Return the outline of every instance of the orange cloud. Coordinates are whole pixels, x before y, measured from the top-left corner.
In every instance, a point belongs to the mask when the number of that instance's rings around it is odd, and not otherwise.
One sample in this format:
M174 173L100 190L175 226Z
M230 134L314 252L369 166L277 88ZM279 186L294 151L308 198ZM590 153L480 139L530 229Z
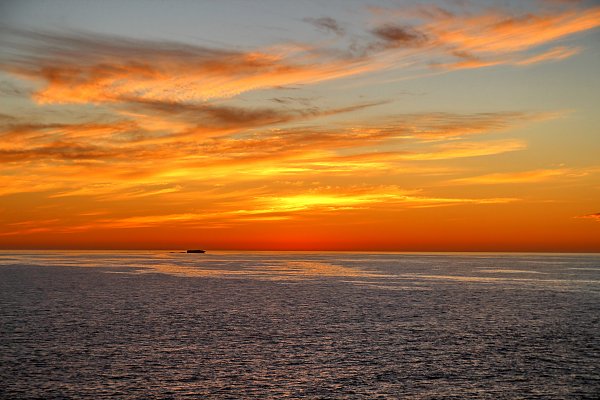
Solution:
M572 48L561 46L550 49L548 51L514 62L518 65L529 65L547 61L561 60L572 56L579 53L582 49L578 47Z
M303 19L328 35L322 42L285 44L243 50L79 34L45 34L2 30L0 70L21 79L19 86L0 82L0 92L10 97L0 115L0 246L35 242L71 244L86 236L88 242L155 246L155 243L183 243L223 232L217 244L255 243L257 247L300 247L297 243L323 242L336 248L363 248L367 239L379 248L397 249L399 243L468 243L471 249L487 234L489 244L501 238L517 249L521 240L513 233L531 223L542 235L526 232L540 241L559 231L573 245L587 234L574 235L568 224L584 226L590 232L595 224L576 224L570 217L579 213L566 207L588 210L598 188L590 169L558 167L504 172L498 166L512 165L514 170L550 154L535 131L520 130L511 136L511 129L565 114L521 111L476 113L406 112L420 105L382 100L363 81L306 89L302 87L374 71L367 81L386 82L438 74L445 70L519 64L519 67L568 58L584 50L567 41L570 37L600 25L600 7L553 8L523 12L506 8L485 9L473 4L449 9L424 6L381 14L375 23L358 30L331 17ZM514 195L517 185L561 180L561 189L541 187ZM539 211L530 202L544 202L552 211ZM551 157L573 157L568 146ZM462 109L467 103L446 104L446 110ZM524 163L527 147L538 152ZM381 92L393 99L398 87ZM558 230L558 219L547 216L568 216ZM580 217L599 221L597 213ZM264 242L263 234L272 236L270 244ZM149 245L146 240L154 236L158 240Z
M516 16L507 12L495 11L479 14L462 16L454 14L438 18L425 26L426 31L430 33L438 44L449 48L455 51L498 54L504 54L524 51L570 35L594 28L600 25L600 6L581 11L563 11L554 13L526 14Z
M408 160L444 160L448 159L485 156L521 150L524 150L527 146L524 141L512 139L513 140L507 140L480 142L463 142L446 144L438 147L435 151L404 154L400 156L401 159Z
M128 229L150 227L204 227L208 226L213 228L247 223L253 221L276 221L291 220L313 215L339 215L352 210L417 208L479 204L501 204L518 201L514 198L451 198L420 195L413 191L403 190L396 186L359 186L315 187L308 191L304 188L291 186L287 191L280 188L263 188L259 190L239 191L234 195L225 191L206 190L194 192L194 198L202 198L202 211L194 210L187 204L168 213L161 209L148 209L148 203L131 211L124 217L113 207L113 212L86 212L71 216L68 223L58 218L42 220L6 223L0 231L0 236L24 235L42 232L68 233L102 229ZM135 198L122 198L118 196L111 196L104 199L113 203L125 200L135 201ZM170 204L178 204L178 197L170 196ZM60 197L55 197L50 200L60 201Z
M245 107L206 103L200 104L172 103L172 102L136 100L125 104L122 109L128 110L120 113L138 120L141 124L149 118L153 123L147 128L156 127L156 123L164 122L165 127L170 126L169 134L160 136L152 135L146 138L147 141L178 139L182 136L219 136L265 127L353 112L382 104L384 102L376 102L357 104L351 106L328 109L324 109L314 106L297 109L286 109L259 107L249 108Z
M591 219L597 221L595 222L600 222L600 213L592 213L594 214L589 214L576 217L577 218Z
M182 103L232 97L247 91L295 84L312 83L354 75L379 68L378 62L355 59L333 59L319 60L307 48L300 46L287 46L254 51L227 50L188 45L88 35L68 36L13 31L12 35L18 37L10 45L21 50L28 49L30 53L4 63L0 67L5 70L40 82L44 86L35 92L34 97L38 103L107 103L133 99Z
M503 113L458 114L442 113L409 114L381 121L381 125L371 124L358 125L351 128L342 126L287 128L261 130L253 129L270 123L279 114L274 110L249 110L222 107L217 109L209 108L209 117L204 117L203 107L183 107L183 116L174 117L199 122L206 118L222 136L216 137L197 137L192 141L182 136L181 132L172 133L149 130L142 126L143 116L129 116L136 119L120 120L110 123L41 124L32 122L27 124L13 121L5 125L0 124L0 138L6 139L0 146L0 159L6 162L25 162L29 160L84 161L94 162L97 169L99 162L141 163L145 160L172 159L180 163L201 166L281 159L290 157L305 160L317 153L329 152L330 157L345 149L355 149L354 154L369 153L362 147L397 142L402 144L402 148L396 151L400 159L419 159L451 156L448 145L456 152L459 146L468 146L455 141L459 138L503 130L522 123L552 117L547 114ZM409 152L410 145L421 142L432 143L450 139L454 142L435 150L436 156L432 156L430 151ZM333 112L345 112L366 106L360 105L336 110L313 111L313 114L329 114ZM498 145L494 144L496 151L483 144L473 151L477 153L496 152ZM236 126L232 133L227 133L227 129ZM510 148L522 147L511 143ZM164 111L165 119L169 112ZM217 118L211 113L218 113Z
M514 198L483 198L479 199L465 198L452 198L417 196L395 186L386 186L371 188L335 188L335 192L322 190L299 194L261 198L257 200L264 207L257 212L294 212L318 209L324 209L332 211L367 207L374 204L384 204L388 207L427 207L466 204L481 204L504 203L519 200Z
M0 154L6 167L1 173L4 184L0 194L0 207L19 207L14 202L18 195L37 199L47 206L24 213L6 213L2 222L47 221L25 226L4 224L0 232L7 238L54 232L64 234L111 229L131 229L174 226L222 228L252 222L292 221L312 215L341 215L354 211L376 209L396 210L446 206L512 203L517 199L500 196L441 196L422 190L406 190L394 185L351 185L325 186L314 181L342 178L353 181L384 180L392 173L396 176L448 173L448 169L435 164L436 160L497 154L522 148L524 143L514 140L494 141L466 142L460 138L505 129L536 117L518 113L493 113L466 115L444 113L408 114L394 120L347 127L340 125L270 129L252 129L216 137L179 137L179 141L149 142L139 139L152 135L136 119L118 120L113 123L49 124L31 122L27 124L15 117L7 119L0 127L0 136L12 138L0 144ZM289 185L276 179L295 180L299 184ZM422 161L431 161L433 165L422 166ZM163 209L168 202L169 212ZM70 210L67 217L62 210Z
M496 173L457 179L451 180L450 183L457 184L493 185L498 184L533 183L543 182L562 177L578 177L583 176L587 173L584 171L577 171L565 168L556 168L554 169L543 169L528 171L505 173Z
M455 69L477 68L503 64L528 65L551 60L560 60L577 54L581 49L574 47L559 46L552 49L539 52L538 48L567 37L600 26L600 7L573 10L564 8L545 10L537 10L527 13L516 14L512 10L495 8L468 13L463 10L455 12L435 6L420 6L412 9L392 10L373 9L380 16L386 15L388 21L373 30L374 35L384 42L378 47L394 48L421 47L421 52L435 56L438 52L444 59L450 56L452 60L440 61L432 60L431 64L436 68ZM390 15L397 20L390 23ZM421 21L415 23L415 18ZM406 21L411 21L410 26Z
M562 46L540 52L536 50L557 40L600 26L600 7L577 10L539 11L519 15L509 10L495 9L469 13L456 13L436 7L422 7L412 11L389 12L396 20L389 20L370 29L373 39L361 44L360 40L344 50L303 44L285 44L247 51L214 48L177 43L155 42L86 34L74 36L5 30L4 47L16 50L0 64L1 69L40 83L32 96L41 104L92 103L119 103L133 100L175 103L200 103L208 100L230 98L249 91L301 84L311 84L405 65L386 55L395 51L400 57L425 67L431 65L448 69L474 68L502 64L528 65L544 61L565 59L579 52L579 48ZM336 20L326 17L306 20L322 29L341 35L345 32Z

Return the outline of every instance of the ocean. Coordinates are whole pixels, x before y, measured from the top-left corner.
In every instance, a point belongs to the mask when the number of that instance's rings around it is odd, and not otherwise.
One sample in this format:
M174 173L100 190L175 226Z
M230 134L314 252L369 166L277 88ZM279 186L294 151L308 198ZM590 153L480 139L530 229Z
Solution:
M162 251L0 251L0 399L118 398L123 399L270 399L293 398L324 399L597 399L600 395L600 254L382 253L218 252L196 254Z

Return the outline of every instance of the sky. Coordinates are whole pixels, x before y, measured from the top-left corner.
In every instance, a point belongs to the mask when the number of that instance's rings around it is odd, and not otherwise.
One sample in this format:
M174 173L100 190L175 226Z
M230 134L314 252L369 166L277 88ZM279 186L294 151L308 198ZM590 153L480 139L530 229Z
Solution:
M63 1L1 1L0 9L0 249L177 249L393 251L516 251L599 252L600 243L600 3L562 0L500 1L311 1Z

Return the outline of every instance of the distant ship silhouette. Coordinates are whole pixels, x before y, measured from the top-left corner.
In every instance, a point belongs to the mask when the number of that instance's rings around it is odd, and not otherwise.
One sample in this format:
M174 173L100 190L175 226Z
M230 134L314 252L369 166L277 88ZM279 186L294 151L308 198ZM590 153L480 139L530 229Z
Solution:
M205 250L195 249L190 249L185 252L190 253L203 253L207 252Z

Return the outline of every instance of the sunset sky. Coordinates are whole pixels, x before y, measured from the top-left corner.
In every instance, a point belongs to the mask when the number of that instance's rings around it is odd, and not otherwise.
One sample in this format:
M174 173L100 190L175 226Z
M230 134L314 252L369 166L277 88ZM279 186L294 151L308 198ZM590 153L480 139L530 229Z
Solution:
M183 248L281 250L491 251L600 251L600 5L592 1L341 1L56 1L0 1L0 248L178 249Z

